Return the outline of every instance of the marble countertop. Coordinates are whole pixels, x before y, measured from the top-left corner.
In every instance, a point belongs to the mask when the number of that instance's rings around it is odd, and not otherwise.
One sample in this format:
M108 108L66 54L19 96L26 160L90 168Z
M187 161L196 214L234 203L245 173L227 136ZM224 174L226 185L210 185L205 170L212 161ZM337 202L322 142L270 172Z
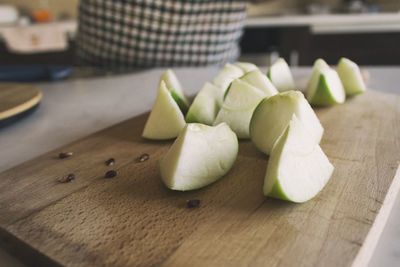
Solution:
M0 171L3 171L46 152L132 117L150 109L155 98L158 81L162 70L157 69L129 74L87 78L82 78L56 83L41 83L37 85L43 90L44 96L41 106L35 113L13 125L0 129ZM399 196L369 266L400 266L400 198ZM400 73L400 67L388 68L365 68L370 74L370 88L400 95L399 81ZM177 74L181 79L188 94L194 94L202 85L206 81L211 79L217 72L217 68L187 68L185 69L176 69ZM20 261L0 249L0 266L24 266ZM304 83L310 72L309 68L294 69L295 79L300 83Z

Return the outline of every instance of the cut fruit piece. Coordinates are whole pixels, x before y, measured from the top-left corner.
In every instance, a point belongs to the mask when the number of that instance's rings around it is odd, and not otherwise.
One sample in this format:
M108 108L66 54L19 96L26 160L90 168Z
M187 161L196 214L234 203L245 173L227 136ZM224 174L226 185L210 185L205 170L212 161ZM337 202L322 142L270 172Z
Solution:
M231 130L227 124L223 123L217 126L213 127L201 124L194 123L188 124L180 134L162 160L160 164L160 169L162 180L168 188L175 190L184 191L198 189L208 185L216 181L225 175L232 167L237 157L238 151L238 141L235 133Z
M179 132L183 129L186 124L184 117L178 105L174 100L168 90L164 81L160 81L160 86L157 97L150 114L145 125L144 130L142 135L144 138L158 140L165 140L174 138L178 136Z
M339 75L345 90L346 94L350 96L362 93L366 90L366 86L359 67L356 63L346 58L342 58L339 62L337 68L338 75Z
M339 77L336 71L330 68L328 69L324 69L320 70L319 82L316 84L316 88L308 88L309 91L314 92L311 96L311 93L309 102L313 105L318 106L327 106L344 103L346 95L343 86Z
M173 98L177 103L183 113L186 113L189 107L189 101L185 95L183 91L182 87L177 77L174 72L170 69L167 69L162 75L159 82L164 81Z
M300 120L299 121L294 114L288 125L273 147L267 168L263 189L264 195L280 199L298 203L306 202L316 196L322 190L329 180L333 172L334 168L320 147L311 136Z
M287 63L283 58L279 58L270 68L267 74L268 77L278 90L280 92L292 90L295 90L295 85L293 77L290 69Z
M313 67L311 76L309 81L307 85L307 89L306 94L307 100L311 101L312 96L315 94L315 90L317 89L320 78L321 72L322 71L326 69L330 69L330 66L322 59L317 59L314 64Z
M235 65L242 69L244 72L245 73L252 72L250 71L258 70L258 68L255 64L246 62L236 62Z
M189 123L198 122L196 123L201 123L209 125L212 125L216 117L219 110L219 104L218 99L220 96L220 90L221 89L210 83L206 83L196 96L186 116L186 121Z
M232 83L225 99L223 105L218 114L214 123L216 125L222 122L226 122L236 134L237 134L238 138L249 138L249 126L252 115L259 102L266 97L266 93L239 79L235 79Z
M221 96L223 96L228 88L231 82L235 79L240 77L245 73L242 69L237 66L227 63L223 68L213 80L213 84L221 88L222 92Z
M260 89L265 92L267 97L269 97L277 94L278 92L274 85L271 83L267 76L263 74L260 70L257 69L247 73L243 76L241 77L241 81L242 80L259 89Z
M250 136L252 141L258 149L268 155L271 151L274 144L279 137L284 131L294 114L303 124L309 133L311 139L317 144L320 142L323 134L323 128L318 118L308 102L300 91L287 91L264 100L259 104L254 112L250 125Z

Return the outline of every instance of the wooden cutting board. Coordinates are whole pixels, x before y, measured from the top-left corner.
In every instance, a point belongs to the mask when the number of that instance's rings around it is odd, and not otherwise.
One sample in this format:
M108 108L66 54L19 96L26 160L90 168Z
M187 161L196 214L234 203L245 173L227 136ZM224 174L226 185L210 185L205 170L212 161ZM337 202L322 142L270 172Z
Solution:
M47 264L77 266L328 266L363 266L370 256L385 222L400 185L400 174L396 175L400 157L400 99L396 96L370 91L363 95L349 100L344 105L316 110L325 128L322 147L336 168L330 182L316 198L304 204L294 204L263 197L262 186L267 162L267 158L257 151L250 142L241 142L239 157L234 167L226 177L212 185L194 192L174 192L165 188L160 179L157 164L172 142L153 142L142 140L141 133L147 114L141 115L44 155L0 174L0 235L4 245L27 261L39 265ZM193 209L185 208L187 199L201 199L201 207ZM75 181L63 184L58 183L57 179L70 173L75 173ZM63 151L72 151L75 155L66 159L58 159L57 154ZM104 173L111 169L117 170L119 176L105 180ZM117 162L110 168L103 163L112 156ZM137 158L144 153L150 154L149 160L140 163Z
M40 90L30 85L24 84L20 84L7 83L3 84L0 84L0 127L7 125L12 122L27 115L36 108L39 104L42 98L42 94Z

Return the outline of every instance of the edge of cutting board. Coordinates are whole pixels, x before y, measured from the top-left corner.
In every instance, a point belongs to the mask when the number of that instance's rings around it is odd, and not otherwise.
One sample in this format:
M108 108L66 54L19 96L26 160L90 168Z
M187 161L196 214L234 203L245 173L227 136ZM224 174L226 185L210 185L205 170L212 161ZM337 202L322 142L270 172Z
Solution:
M400 190L400 164L395 175L387 193L383 203L364 242L355 258L353 262L352 267L363 267L368 265L371 260L373 252L374 252L383 231L386 225L392 210L395 202Z
M0 111L0 121L7 120L5 119L9 119L12 117L25 112L37 106L41 100L43 96L42 92L37 88L32 86L24 85L12 84L8 84L4 86L12 86L13 90L18 90L19 87L26 89L28 88L32 93L33 97L26 99L20 103L17 104L13 107L9 109L2 111ZM16 92L17 95L20 92ZM3 90L8 90L6 89L0 89Z

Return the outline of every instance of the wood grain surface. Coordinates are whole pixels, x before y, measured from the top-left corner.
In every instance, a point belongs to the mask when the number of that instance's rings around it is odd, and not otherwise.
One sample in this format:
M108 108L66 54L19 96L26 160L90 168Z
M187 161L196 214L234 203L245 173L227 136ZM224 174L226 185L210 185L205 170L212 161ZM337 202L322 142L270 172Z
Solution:
M336 168L333 177L323 191L315 199L303 204L294 204L263 197L262 186L268 158L257 151L250 142L241 142L238 161L226 177L203 189L191 192L173 192L164 187L159 177L158 162L172 142L148 142L140 137L147 114L132 119L46 154L0 174L0 236L15 253L33 252L23 259L34 263L46 257L51 264L73 266L348 266L352 264L367 236L394 179L400 158L400 100L397 96L370 91L363 95L349 100L343 105L316 110L326 131L321 146ZM56 179L70 173L76 174L75 182L59 184ZM201 200L200 208L186 209L186 200L195 198ZM66 159L57 159L60 151L73 151L75 155ZM119 176L105 180L104 173L114 168ZM110 157L116 158L116 164L110 168L103 163ZM151 159L138 163L137 157L147 152Z
M14 84L10 83L8 84L0 84L0 120L6 119L24 112L34 107L39 103L42 98L42 94L40 90L30 85L24 84Z

